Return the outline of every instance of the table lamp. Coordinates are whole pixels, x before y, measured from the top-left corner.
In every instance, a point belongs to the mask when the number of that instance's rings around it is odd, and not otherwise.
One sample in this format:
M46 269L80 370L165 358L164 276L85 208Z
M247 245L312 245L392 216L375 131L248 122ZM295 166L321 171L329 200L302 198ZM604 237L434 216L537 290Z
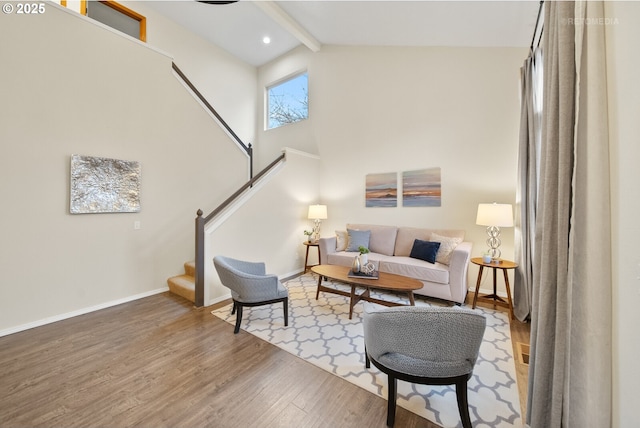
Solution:
M320 235L320 228L321 220L327 219L327 209L326 205L310 205L308 211L308 219L312 219L314 222L313 233L314 241L318 242Z
M489 248L489 252L494 263L499 263L501 252L499 248L501 244L500 235L500 227L513 227L513 212L511 204L483 203L478 205L476 225L488 226L486 230L489 237L486 242Z

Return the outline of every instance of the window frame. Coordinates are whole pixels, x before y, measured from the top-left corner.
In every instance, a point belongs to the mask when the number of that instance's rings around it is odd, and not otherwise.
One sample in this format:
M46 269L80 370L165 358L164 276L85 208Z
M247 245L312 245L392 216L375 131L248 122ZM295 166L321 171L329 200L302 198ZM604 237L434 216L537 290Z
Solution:
M302 122L309 119L309 74L307 69L303 69L292 73L265 86L264 95L265 93L265 105L264 126L264 130L268 131L280 128L284 126ZM286 122L274 127L270 126L270 111L271 106L270 99L270 91L274 88L297 79L306 74L306 92L307 102L306 117L303 118L294 122Z
M111 0L99 0L99 4L100 3L136 21L138 21L139 25L139 40L146 43L146 17L138 13L115 1ZM81 8L82 14L88 17L88 9L87 0L81 0ZM116 28L113 29L120 31Z

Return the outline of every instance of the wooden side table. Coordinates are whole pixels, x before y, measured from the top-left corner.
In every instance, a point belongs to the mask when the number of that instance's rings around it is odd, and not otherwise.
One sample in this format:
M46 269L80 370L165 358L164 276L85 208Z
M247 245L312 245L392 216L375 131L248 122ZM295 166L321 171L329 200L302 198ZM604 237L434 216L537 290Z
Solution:
M480 266L476 285L472 308L475 309L477 301L481 301L493 303L495 308L496 305L507 307L509 311L510 318L513 319L513 307L509 282L508 277L508 270L517 268L518 264L511 261L501 259L499 263L484 263L481 257L476 257L471 259L471 262L479 266ZM479 295L479 291L484 267L493 268L493 294ZM498 269L502 270L504 275L504 279L508 300L507 302L501 297L497 295L497 283L496 272Z
M302 244L306 246L305 263L304 272L306 273L309 268L317 265L308 265L308 261L309 251L310 247L316 247L318 252L318 260L320 265L320 257L319 244L317 241L313 242L310 242L306 241Z

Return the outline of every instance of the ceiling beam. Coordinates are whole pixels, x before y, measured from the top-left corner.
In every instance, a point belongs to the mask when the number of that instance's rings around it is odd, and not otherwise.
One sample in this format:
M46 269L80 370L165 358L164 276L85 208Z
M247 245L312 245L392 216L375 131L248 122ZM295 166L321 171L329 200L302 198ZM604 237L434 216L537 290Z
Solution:
M255 1L254 4L262 10L266 14L283 28L291 34L312 51L317 53L321 48L322 44L279 6L273 1Z

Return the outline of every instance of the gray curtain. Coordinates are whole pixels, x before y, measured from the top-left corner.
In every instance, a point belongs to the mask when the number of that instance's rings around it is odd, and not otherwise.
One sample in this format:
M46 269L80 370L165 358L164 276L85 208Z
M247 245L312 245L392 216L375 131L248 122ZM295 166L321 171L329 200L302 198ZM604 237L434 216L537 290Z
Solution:
M514 232L515 254L515 260L518 264L514 278L514 314L521 321L526 321L530 318L532 296L534 239L539 176L539 166L542 117L542 50L537 47L525 61L521 69L521 113L518 158L518 175L516 195Z
M611 427L611 285L609 174L607 107L604 40L604 29L596 18L603 17L603 1L585 2L545 2L545 33L543 37L544 67L544 96L540 180L536 223L533 277L531 347L527 424L532 427Z

